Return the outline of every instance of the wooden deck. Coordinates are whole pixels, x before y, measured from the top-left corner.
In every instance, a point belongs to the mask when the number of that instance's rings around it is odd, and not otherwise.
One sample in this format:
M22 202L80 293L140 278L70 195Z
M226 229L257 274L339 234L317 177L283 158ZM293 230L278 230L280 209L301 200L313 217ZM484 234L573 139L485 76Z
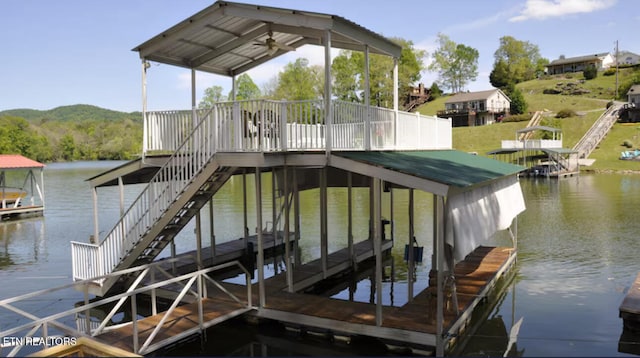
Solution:
M638 273L628 292L619 308L619 315L623 320L624 327L637 332L640 331L640 273Z
M419 345L434 345L436 330L436 288L434 283L415 296L413 300L400 307L383 306L383 321L380 327L376 327L376 304L348 301L298 293L290 293L270 288L265 307L254 313L259 317L274 319L295 325L306 325L328 330L354 334L362 334L395 341ZM455 272L458 306L460 314L456 315L451 298L446 299L444 322L445 331L455 335L463 331L469 318L471 312L488 293L495 283L513 263L515 255L511 255L514 249L502 247L479 247L464 260L456 265ZM241 294L242 286L230 289Z
M215 257L210 247L202 247L201 258L203 268L209 267L240 259L246 255L246 247L244 238L233 240L215 245ZM197 264L196 259L197 251L195 250L176 255L175 269L177 274L185 274L197 270ZM272 233L263 233L263 246L265 258L273 256L279 250L284 250L284 233L279 233L277 240ZM258 253L257 235L248 236L247 242L252 244L254 254ZM160 266L167 271L172 271L174 265L168 262ZM293 246L295 239L295 234L290 232L290 242ZM162 261L163 259L157 260Z
M196 302L177 307L164 323L153 341L156 346L151 348L150 352L185 338L191 335L199 333L201 328L204 329L249 311L247 307L233 300L228 296L221 294L212 299L203 299L203 309L204 325L200 327L198 321L198 306ZM96 337L99 341L130 352L134 352L133 331L133 324L126 324L117 329L100 334ZM140 346L151 334L163 317L164 313L147 317L138 321L139 342Z
M436 293L435 282L401 307L382 306L382 325L376 326L376 304L349 301L308 294L287 292L286 272L265 280L266 302L264 307L250 310L235 301L216 287L209 289L209 296L204 301L205 328L246 312L257 317L276 320L295 327L347 334L364 335L418 347L434 346L436 333ZM445 331L452 335L461 333L470 319L470 312L488 295L488 291L511 266L515 260L513 249L504 247L479 247L455 267L455 273L459 315L455 312L450 295L445 296L445 311L444 321ZM186 337L199 332L197 303L190 303L179 307L164 324L154 342L165 340L154 349ZM293 270L294 286L299 292L323 280L321 264L317 259ZM132 329L131 323L117 329L100 335L96 339L123 349L133 350ZM351 264L345 258L345 249L330 254L328 272L336 275L346 270L341 267ZM138 324L142 342L159 322L162 314L141 319ZM356 257L363 259L373 257L371 241L364 241L355 245ZM239 284L223 283L224 287L242 301L246 301L246 286ZM258 283L252 286L252 301L258 303ZM386 242L383 247L390 248L391 242Z

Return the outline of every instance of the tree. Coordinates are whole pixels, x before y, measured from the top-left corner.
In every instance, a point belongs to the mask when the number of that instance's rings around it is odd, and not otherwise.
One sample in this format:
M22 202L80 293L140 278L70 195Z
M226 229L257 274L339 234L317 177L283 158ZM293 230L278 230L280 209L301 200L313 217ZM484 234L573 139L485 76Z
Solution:
M510 114L521 114L526 112L528 106L521 91L512 84L510 84L503 89L503 90L508 97L509 97L511 101L510 106Z
M342 50L332 63L333 92L336 97L341 100L364 103L365 81L364 52ZM393 103L393 69L394 65L392 57L372 53L369 57L369 89L371 102L380 106L391 107ZM410 89L421 77L421 73L424 68L424 59L426 51L415 49L412 42L401 38L390 39L403 48L398 61L398 73L399 97L406 95Z
M245 100L256 99L261 97L261 92L257 85L253 81L249 75L244 73L237 77L236 82L237 91L235 99L238 100ZM233 94L231 90L227 98L233 98Z
M429 70L438 72L440 85L450 89L453 93L462 91L468 83L475 80L478 74L478 62L479 54L476 49L462 44L458 44L453 41L445 34L439 33L438 38L439 47L432 55L433 62L429 66Z
M222 94L223 88L217 85L215 85L205 89L203 97L198 106L200 108L209 108L213 106L217 102L225 101L226 97Z
M288 63L285 67L283 71L278 74L278 82L274 92L274 96L279 99L296 100L309 100L322 98L324 94L323 90L324 84L324 76L322 68L318 66L309 66L308 60L304 58L298 58L292 63Z
M430 88L430 100L436 99L442 95L442 91L439 87L436 82L433 82Z
M509 73L507 64L504 60L500 59L494 65L494 67L490 74L489 78L490 82L494 87L499 88L503 88L507 86L512 83L512 81Z
M501 88L505 86L505 82L515 84L535 78L544 71L544 66L548 64L548 60L541 57L538 46L526 41L520 41L511 36L504 36L499 39L500 45L494 54L494 68L490 77L491 84L495 87Z
M595 66L591 65L592 66L588 66L583 72L583 75L586 80L590 80L596 78L597 76L597 70Z

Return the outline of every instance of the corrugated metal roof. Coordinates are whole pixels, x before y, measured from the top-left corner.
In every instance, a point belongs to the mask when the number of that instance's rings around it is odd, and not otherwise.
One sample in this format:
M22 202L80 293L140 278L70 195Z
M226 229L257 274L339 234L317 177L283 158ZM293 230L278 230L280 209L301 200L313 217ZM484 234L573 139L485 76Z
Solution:
M239 74L306 44L323 45L327 31L331 33L331 47L336 48L363 51L368 44L370 52L400 57L401 47L384 37L344 18L334 15L255 5L219 1L133 49L139 53L142 59L194 69L207 72L230 76ZM270 37L281 45L275 53L270 54L265 44Z
M14 154L0 154L0 169L8 169L31 168L41 168L45 166L44 164L38 162L20 155Z
M516 174L524 170L524 167L519 166L488 158L454 150L435 150L431 151L405 151L383 152L368 151L360 152L333 152L334 155L355 160L446 185L451 187L468 188L503 177Z
M481 100L485 100L489 98L489 97L497 92L503 92L499 89L494 89L482 91L457 93L445 101L445 104L454 103L474 101ZM510 99L503 93L503 94L510 102Z

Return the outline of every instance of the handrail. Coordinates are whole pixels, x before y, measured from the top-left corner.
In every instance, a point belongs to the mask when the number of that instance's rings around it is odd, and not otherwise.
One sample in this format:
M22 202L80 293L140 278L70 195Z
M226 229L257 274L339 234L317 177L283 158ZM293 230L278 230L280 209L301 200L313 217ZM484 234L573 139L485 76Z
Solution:
M158 171L125 212L118 222L100 243L96 245L81 243L72 241L73 269L73 280L84 279L103 275L109 272L119 264L121 258L138 243L144 234L178 197L186 187L211 159L215 153L214 139L216 128L212 120L206 120L212 117L208 116L200 120L189 136L178 148ZM81 271L79 262L88 263L91 269ZM95 281L101 285L104 281Z
M620 105L613 104L603 112L603 113L594 123L573 148L579 152L578 155L579 158L587 158L613 126L617 120L616 116L612 114L619 109Z
M131 297L133 302L136 295L151 292L151 297L157 297L154 293L156 289L184 281L188 282L174 301L169 310L165 312L163 318L141 347L135 347L135 353L142 354L148 353L150 349L162 343L151 344L162 325L180 303L195 281L200 282L196 291L200 307L202 313L202 298L207 298L207 291L202 287L201 280L206 280L218 285L220 284L209 276L212 272L236 266L245 274L247 291L246 309L253 309L251 277L250 272L237 260L156 282L152 282L142 287L138 287L140 279L131 286L126 292L89 303L86 297L84 304L62 312L57 313L41 318L17 308L11 304L32 298L45 296L66 289L75 288L81 291L87 286L95 284L92 279L79 281L53 288L41 290L10 298L0 300L0 308L4 308L29 319L29 322L0 332L0 337L9 337L26 330L30 330L25 337L31 337L41 329L45 340L51 336L48 332L48 326L53 326L68 334L78 337L94 337L104 332L102 328L87 332L82 332L58 321L62 318L82 313L87 314L90 310L109 303L118 301L123 302ZM161 264L178 259L170 259L108 274L99 278L116 277L137 272L143 273L155 269L159 269ZM138 333L136 327L138 319L137 315L132 315L131 323L134 327L133 341L137 341ZM7 356L14 356L27 344L18 344ZM245 304L237 297L225 289L221 290L237 302ZM100 328L113 317L112 315L107 315L100 324ZM199 315L199 327L204 325L203 316ZM155 301L151 304L155 308Z

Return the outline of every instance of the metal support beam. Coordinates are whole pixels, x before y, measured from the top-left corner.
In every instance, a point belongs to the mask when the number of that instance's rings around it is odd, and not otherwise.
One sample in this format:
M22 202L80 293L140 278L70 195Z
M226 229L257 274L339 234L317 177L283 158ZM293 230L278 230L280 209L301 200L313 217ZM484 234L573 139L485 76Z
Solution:
M347 184L348 206L348 235L347 233L348 239L348 249L350 261L352 266L355 266L356 262L354 249L353 242L353 208L352 177L352 173L347 171Z
M445 224L445 208L444 197L438 195L435 215L437 219L438 226L437 231L437 235L434 239L436 243L437 250L436 254L437 264L437 309L436 332L436 356L444 356L444 345L445 343L444 330L444 265L445 259L444 254Z
M381 326L383 318L382 313L382 260L381 245L382 235L381 194L382 180L373 177L373 196L374 218L374 236L373 245L375 258L376 272L375 270L376 290L376 326Z
M264 275L264 260L263 241L262 218L262 190L261 171L259 167L256 167L255 172L255 187L257 227L257 242L258 246L257 261L258 277L259 299L259 307L264 307L266 303Z
M325 78L324 93L325 115L325 121L326 131L325 135L326 145L325 143L326 148L327 158L330 154L332 149L332 110L331 99L332 95L331 86L332 81L331 72L331 30L326 30L324 43L325 47L324 53L325 55Z
M301 255L299 247L299 243L301 238L300 205L299 189L298 184L297 175L297 171L295 168L293 173L294 197L294 227L295 235L294 258L294 262L296 266L301 265Z
M407 301L410 302L413 300L414 294L414 287L415 263L414 250L413 248L415 232L414 231L414 189L410 188L409 191L408 205L409 235L408 242L408 270L409 272L407 276L408 278L408 297Z
M284 180L284 192L285 204L284 211L285 209L284 224L285 246L285 254L286 276L287 286L288 292L293 292L293 276L291 259L290 238L290 203L289 197L290 193L289 188L289 184L288 167L284 166L283 170Z
M195 220L195 224L196 228L195 227L196 241L196 262L199 270L203 268L202 263L202 239L201 216L201 210L199 210L196 214Z
M327 213L328 209L327 200L327 167L323 167L320 171L320 235L321 260L323 275L324 278L327 278L328 260L328 226Z
M370 106L370 84L369 61L369 46L365 44L364 59L364 98L367 113L365 118L365 122L364 145L365 150L371 150L371 129Z
M93 207L93 211L94 231L94 235L93 235L95 243L99 243L100 241L99 235L98 216L98 206L97 202L98 200L97 193L97 189L95 186L92 191Z
M212 263L213 265L214 259L216 255L216 241L215 236L214 213L214 205L213 207L214 202L213 197L212 197L209 202L209 216L210 238L210 244L211 256Z

